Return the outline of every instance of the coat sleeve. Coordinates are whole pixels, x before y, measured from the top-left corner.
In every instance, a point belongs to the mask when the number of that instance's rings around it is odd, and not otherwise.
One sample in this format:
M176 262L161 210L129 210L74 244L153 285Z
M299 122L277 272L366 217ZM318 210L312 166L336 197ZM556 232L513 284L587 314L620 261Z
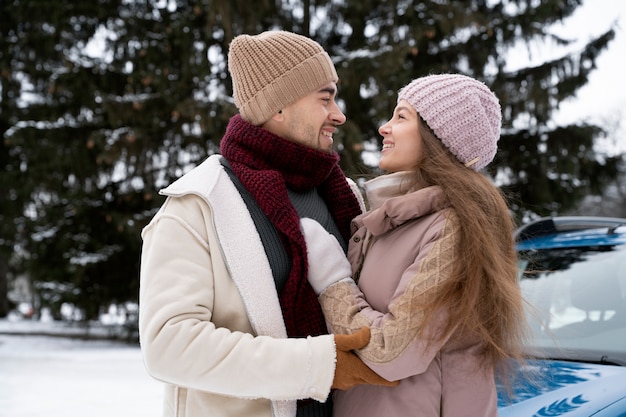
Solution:
M437 312L429 323L424 323L424 313L415 307L421 305L438 283L448 278L452 274L455 245L457 238L448 218L444 223L440 233L436 239L425 244L415 262L420 264L417 268L411 267L404 273L388 307L388 312L384 313L375 310L368 304L364 295L352 280L344 280L330 287L320 295L320 301L326 316L329 329L334 333L351 333L363 326L371 326L371 342L357 353L367 365L381 376L389 380L399 380L425 372L428 367L450 336L440 337L439 330L446 319L446 311Z
M193 196L182 198L171 198L144 230L140 278L140 315L139 320L140 342L146 368L153 377L170 384L226 396L252 399L289 400L312 398L322 402L327 399L334 375L335 350L333 337L328 335L301 339L287 339L255 335L250 326L243 308L230 312L232 327L223 322L216 326L214 311L216 304L231 305L230 300L219 297L231 297L236 305L242 305L236 290L220 291L225 286L229 286L228 277L216 277L215 260L220 254L211 253L211 246L201 225L211 221L199 198Z

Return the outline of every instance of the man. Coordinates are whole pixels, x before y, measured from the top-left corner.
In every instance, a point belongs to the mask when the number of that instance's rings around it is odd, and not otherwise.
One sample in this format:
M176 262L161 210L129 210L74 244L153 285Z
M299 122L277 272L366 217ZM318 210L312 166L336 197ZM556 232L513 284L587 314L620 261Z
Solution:
M307 280L307 251L298 220L303 216L315 219L346 246L351 219L363 210L363 201L354 183L346 179L338 165L338 155L332 151L333 133L346 120L335 101L338 78L332 61L319 44L305 37L284 31L269 31L256 36L240 35L231 42L228 59L238 113L231 119L221 142L221 155L214 155L160 192L169 197L143 233L140 297L140 338L146 367L152 376L166 383L164 416L331 416L331 402L327 400L331 388L346 389L361 383L387 383L362 364L350 350L365 346L369 340L369 328L351 335L329 336L318 301Z

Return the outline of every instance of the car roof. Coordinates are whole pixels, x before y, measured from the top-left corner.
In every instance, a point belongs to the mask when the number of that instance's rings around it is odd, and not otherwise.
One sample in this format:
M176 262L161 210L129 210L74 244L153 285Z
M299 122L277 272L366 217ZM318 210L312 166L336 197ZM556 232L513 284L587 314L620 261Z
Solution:
M517 229L515 233L516 246L517 250L563 248L593 246L612 246L626 244L626 218L590 216L560 216L542 218L524 225Z

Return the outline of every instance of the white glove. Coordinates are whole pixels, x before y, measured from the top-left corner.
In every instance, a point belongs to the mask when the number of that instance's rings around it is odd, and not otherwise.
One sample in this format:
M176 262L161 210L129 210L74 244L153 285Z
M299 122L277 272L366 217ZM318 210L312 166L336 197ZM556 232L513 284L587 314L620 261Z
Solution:
M308 270L308 279L316 294L319 295L327 288L333 284L345 278L350 278L352 274L351 267L341 246L335 237L329 233L316 221L309 218L302 218L300 221L301 229L305 239L307 248Z

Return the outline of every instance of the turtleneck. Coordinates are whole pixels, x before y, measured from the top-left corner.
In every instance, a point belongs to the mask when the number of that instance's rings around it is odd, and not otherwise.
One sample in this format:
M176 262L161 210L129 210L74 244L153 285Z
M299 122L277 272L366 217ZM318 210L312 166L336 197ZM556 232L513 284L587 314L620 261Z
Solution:
M413 188L409 191L406 186L412 179L412 173L407 170L378 177L365 183L364 186L370 205L368 212L356 218L353 227L353 231L360 223L366 226L368 232L375 236L387 232L408 222L448 206L446 198L440 186L429 186Z
M364 188L371 210L378 209L387 199L403 194L402 185L410 181L412 173L408 171L397 172L380 176L368 181L364 184Z

